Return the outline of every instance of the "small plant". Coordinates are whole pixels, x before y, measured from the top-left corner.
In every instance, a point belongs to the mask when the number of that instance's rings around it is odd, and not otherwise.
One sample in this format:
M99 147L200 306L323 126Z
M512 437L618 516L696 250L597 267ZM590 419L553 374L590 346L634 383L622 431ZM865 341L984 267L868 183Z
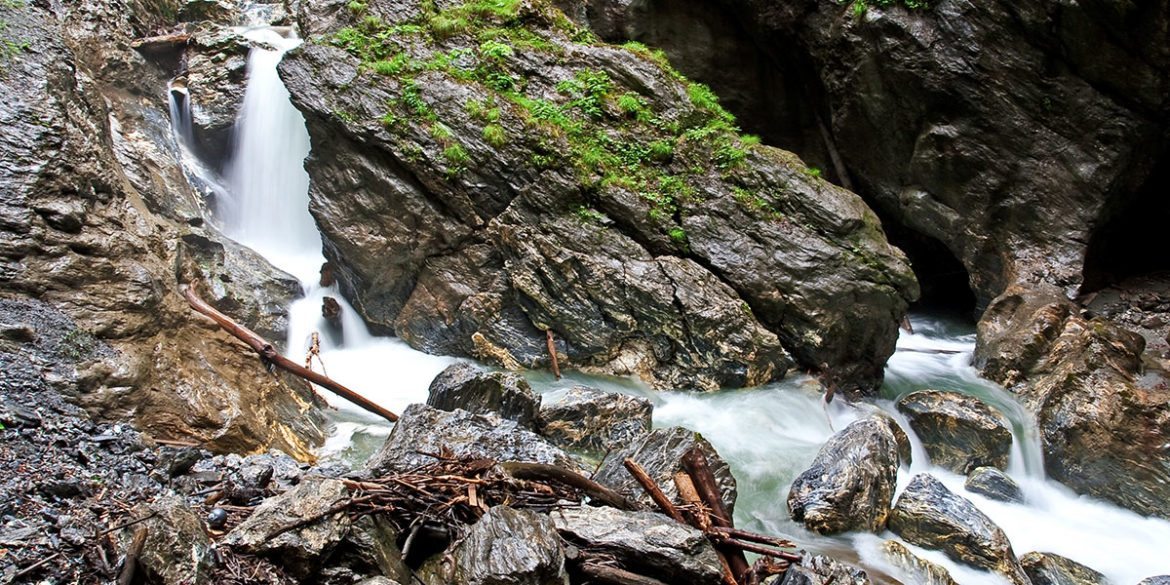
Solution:
M73 360L79 360L88 356L93 352L97 345L97 340L89 333L80 329L73 329L62 338L61 345L61 349L65 356Z
M444 40L470 29L470 23L464 18L447 14L440 14L431 18L428 24L433 36L438 40Z
M577 208L576 214L579 220L586 223L604 223L606 216L600 212L596 210L582 205Z
M366 4L361 2L357 0L352 0L347 3L347 7L351 12L355 14L359 14L363 12L366 8Z
M460 168L468 162L470 158L466 150L461 145L453 144L446 147L442 152L445 159L452 165Z
M667 162L671 160L674 154L674 146L671 141L663 140L657 140L650 143L649 148L649 154L651 159L657 162Z
M399 119L396 115L391 112L388 112L381 117L380 120L384 127L389 129L394 127L399 123Z
M453 140L454 136L449 127L439 122L435 122L430 127L430 134L435 140L441 143L446 143Z
M812 178L817 179L822 178L822 170L817 167L808 167L803 170L804 174Z
M490 123L483 128L482 135L485 141L494 147L499 148L505 145L508 141L506 133L500 124Z
M685 246L687 242L687 238L685 230L679 226L674 226L668 230L668 236L677 243Z
M480 44L479 49L479 53L483 58L497 61L501 61L513 55L513 50L511 46L496 40L487 40Z

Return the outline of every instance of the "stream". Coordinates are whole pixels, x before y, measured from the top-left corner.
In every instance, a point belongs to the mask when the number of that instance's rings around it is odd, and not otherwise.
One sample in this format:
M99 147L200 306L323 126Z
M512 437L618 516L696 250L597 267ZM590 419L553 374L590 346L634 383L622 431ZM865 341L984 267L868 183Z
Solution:
M879 580L888 577L915 582L885 560L879 548L884 540L898 538L890 533L822 537L790 520L786 508L788 488L834 431L876 409L893 415L912 439L914 464L899 471L899 491L916 473L930 472L954 492L968 499L1006 531L1018 556L1033 551L1057 553L1098 570L1120 585L1169 571L1164 551L1170 540L1170 521L1148 518L1075 493L1046 478L1035 423L1009 392L981 378L970 364L975 341L973 326L942 315L912 314L915 333L903 333L886 368L886 381L879 399L850 405L841 398L824 407L817 382L799 375L763 387L706 393L656 392L631 379L587 376L569 371L561 381L544 372L526 372L531 385L549 401L576 384L647 397L654 403L654 425L660 427L679 425L701 432L730 464L740 487L735 520L743 528L790 537L802 546L860 564ZM293 108L275 69L283 53L300 43L263 27L242 32L259 45L250 52L248 89L238 123L235 157L218 192L223 192L214 222L230 237L264 255L273 265L301 279L306 294L291 305L287 352L292 359L304 359L312 332L322 331L322 358L329 376L391 410L401 412L407 404L425 401L432 378L457 359L423 354L397 339L372 336L336 288L317 285L322 240L308 211L308 176L301 163L309 152L309 138L300 113ZM979 397L1010 418L1015 438L1008 474L1019 483L1027 499L1025 504L1000 503L966 491L963 477L931 465L920 443L893 406L900 396L924 388L961 391ZM333 406L334 429L320 456L360 463L379 446L391 428L383 422L322 390ZM996 576L952 562L941 553L908 546L921 557L947 567L958 582L966 584L1006 582ZM170 90L179 145L190 139L184 91ZM343 320L340 334L329 335L320 308L325 295L341 303ZM187 174L205 184L207 172L194 161L185 161ZM955 353L929 353L940 348Z

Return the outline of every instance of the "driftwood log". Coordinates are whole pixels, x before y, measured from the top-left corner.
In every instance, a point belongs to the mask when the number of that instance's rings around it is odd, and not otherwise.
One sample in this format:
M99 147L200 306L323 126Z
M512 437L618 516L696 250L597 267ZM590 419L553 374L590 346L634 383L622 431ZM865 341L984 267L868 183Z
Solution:
M230 318L201 299L190 286L183 286L182 293L192 308L215 321L221 328L246 344L259 355L263 363L270 368L275 366L332 392L367 411L393 422L398 420L398 415L386 409L328 377L305 368L280 354L268 341Z

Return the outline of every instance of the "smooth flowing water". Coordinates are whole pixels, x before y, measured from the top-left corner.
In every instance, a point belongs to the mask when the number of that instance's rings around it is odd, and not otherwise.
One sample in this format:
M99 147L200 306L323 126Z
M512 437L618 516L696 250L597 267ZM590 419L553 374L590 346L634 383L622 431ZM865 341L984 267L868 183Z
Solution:
M835 431L871 411L881 410L901 418L892 405L899 396L923 388L955 390L976 395L1004 413L1011 421L1016 436L1009 473L1021 486L1028 500L1023 504L1004 504L964 491L963 478L931 465L913 433L914 465L899 472L899 490L917 473L929 471L953 491L971 500L1006 531L1018 555L1034 551L1059 553L1099 570L1119 584L1134 583L1147 576L1169 573L1170 522L1148 518L1075 494L1045 478L1034 422L1008 392L980 378L970 364L975 333L955 321L918 314L912 320L917 333L903 334L887 367L887 383L879 401L851 405L840 399L825 407L816 382L799 376L765 387L709 393L653 392L636 381L569 374L560 381L543 372L527 372L532 385L550 401L576 383L644 396L653 401L655 426L683 425L701 432L729 462L739 483L738 526L788 536L808 548L852 559L878 574L915 582L885 561L878 546L893 534L820 537L789 520L785 501L791 481L810 464L819 449ZM290 308L289 356L302 360L312 333L329 330L319 313L323 296L332 296L342 304L342 334L322 336L322 355L327 374L394 411L425 400L430 379L455 360L416 352L397 339L373 337L336 289L315 284L321 261L320 237L308 213L307 178L301 165L309 150L303 120L293 107L274 70L282 54L298 42L264 29L248 33L275 50L253 49L246 102L239 128L240 137L230 182L237 205L227 219L228 233L258 250L278 266L304 280L306 295ZM357 460L371 452L390 429L384 423L322 391L337 408L335 431L321 455ZM910 547L923 557L948 567L960 584L995 583L999 578L949 561L941 553Z

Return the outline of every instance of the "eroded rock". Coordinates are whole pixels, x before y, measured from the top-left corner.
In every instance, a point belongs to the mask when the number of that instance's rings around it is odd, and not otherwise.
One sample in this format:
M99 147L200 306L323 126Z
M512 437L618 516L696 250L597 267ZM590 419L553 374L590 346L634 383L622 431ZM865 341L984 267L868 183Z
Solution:
M151 578L166 585L211 584L211 569L215 559L211 541L205 533L201 520L182 498L173 495L164 497L149 506L141 515L154 514L141 525L146 526L147 536L139 560L141 570ZM135 530L132 526L122 531L122 541L128 545Z
M1024 496L1018 484L1010 477L998 469L990 467L979 467L970 472L964 486L969 491L982 495L991 499L1005 502L1020 503L1024 502Z
M1025 572L1031 580L1032 585L1107 585L1111 583L1104 575L1090 568L1062 556L1050 553L1031 552L1020 557L1020 562Z
M882 545L882 551L888 560L893 564L914 577L916 583L923 585L958 585L950 575L949 571L943 567L925 560L915 555L903 544L894 540L887 540Z
M469 529L464 539L450 553L454 561L452 566L433 561L420 571L425 582L429 585L569 585L563 549L552 520L547 516L524 510L518 510L504 506L495 506Z
M451 411L459 409L478 414L494 413L504 418L515 421L525 428L536 430L538 426L538 416L542 398L535 394L526 380L516 373L485 371L471 363L457 363L446 368L431 382L427 404L438 409Z
M991 466L1002 470L1007 468L1012 442L1012 433L1004 416L975 397L960 392L929 390L911 393L898 401L898 408L907 418L913 430L917 434L933 463L964 475L976 467Z
M1015 585L1028 585L1029 581L1012 550L1006 534L969 501L950 492L941 482L927 474L919 474L913 478L898 499L889 517L889 529L910 543L927 548L940 550L956 561L1001 574Z
M873 416L852 423L830 438L818 453L811 467L798 476L791 487L787 500L790 516L810 529L822 534L834 534L851 530L881 531L886 524L895 488L899 458L897 441L884 417Z
M733 511L736 497L736 483L729 466L718 454L712 446L696 432L680 427L671 427L652 431L630 444L611 451L605 458L594 477L596 481L652 509L657 509L654 503L623 466L624 459L631 458L644 468L647 473L662 489L665 495L677 504L682 503L678 496L673 477L675 473L682 470L681 459L686 452L696 446L702 450L719 487L724 504L729 512Z
M646 399L618 393L611 393L584 386L574 386L553 402L543 402L539 414L541 435L565 449L602 453L611 448L630 444L649 431L652 425L652 404Z

